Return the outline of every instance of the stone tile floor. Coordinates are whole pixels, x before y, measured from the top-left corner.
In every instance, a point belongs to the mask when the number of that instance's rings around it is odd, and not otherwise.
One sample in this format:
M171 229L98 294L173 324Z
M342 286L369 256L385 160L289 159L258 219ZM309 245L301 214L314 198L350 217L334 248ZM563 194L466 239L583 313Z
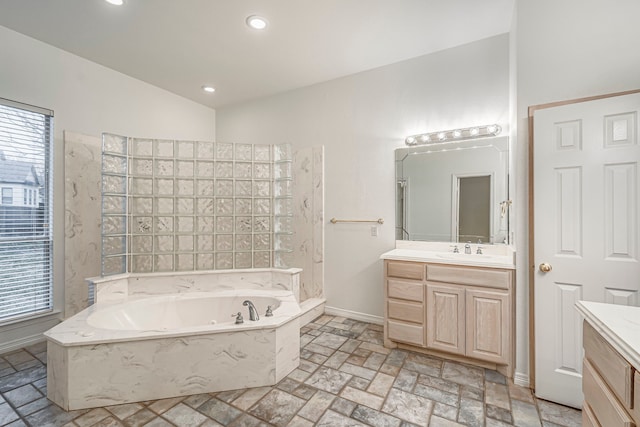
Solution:
M70 427L145 426L153 427L172 426L328 426L385 426L400 427L423 426L534 426L549 427L582 425L580 411L537 399L527 389L513 385L497 372L407 351L386 349L382 345L382 326L325 315L301 329L301 362L299 367L275 386L198 395L67 412L46 399L46 345L42 343L0 355L0 426L66 426Z

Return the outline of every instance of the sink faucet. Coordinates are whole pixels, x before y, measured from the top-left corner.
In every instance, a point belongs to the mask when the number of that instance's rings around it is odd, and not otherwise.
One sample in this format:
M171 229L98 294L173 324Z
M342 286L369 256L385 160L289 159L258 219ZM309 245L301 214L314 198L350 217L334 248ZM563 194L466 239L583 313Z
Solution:
M464 247L465 249L465 254L471 254L471 246L469 241L468 243L466 243Z
M246 300L243 302L243 306L248 306L249 312L249 319L252 321L257 321L259 320L259 316L257 311L255 307L251 301L250 300Z

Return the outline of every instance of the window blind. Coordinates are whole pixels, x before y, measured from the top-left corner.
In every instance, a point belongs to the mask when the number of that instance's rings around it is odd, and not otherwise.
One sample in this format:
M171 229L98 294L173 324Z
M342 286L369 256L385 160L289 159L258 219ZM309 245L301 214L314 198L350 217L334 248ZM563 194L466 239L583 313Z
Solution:
M2 195L0 202L0 323L52 310L53 300L52 271L52 158L51 154L53 115L51 111L0 98L0 187Z

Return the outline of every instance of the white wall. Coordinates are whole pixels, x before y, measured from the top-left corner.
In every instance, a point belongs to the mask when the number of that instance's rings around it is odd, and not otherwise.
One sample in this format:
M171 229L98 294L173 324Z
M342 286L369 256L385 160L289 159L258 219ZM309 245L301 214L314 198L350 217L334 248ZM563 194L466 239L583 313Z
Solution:
M55 115L54 120L54 278L55 286L61 288L64 281L64 185L63 130L71 130L86 134L99 136L103 131L133 136L193 140L213 140L215 136L215 110L196 103L15 32L0 26L0 97L53 110ZM17 332L1 336L3 342L7 342L21 335ZM63 306L59 298L56 305Z
M383 307L381 254L394 247L394 149L404 146L404 138L411 134L493 123L498 123L508 132L508 58L509 40L507 34L275 96L217 110L216 137L217 141L276 143L289 142L296 146L325 145L325 291L327 306L372 316L383 316ZM342 219L371 219L384 218L385 224L379 227L379 237L371 237L369 224L329 224L330 217Z
M637 0L535 0L517 0L513 35L515 39L517 73L515 77L517 92L517 149L515 154L516 216L517 272L518 294L517 303L518 314L517 336L518 350L516 365L516 371L528 373L528 268L529 263L527 247L528 215L528 141L527 110L528 106L640 88L640 56L638 52L640 4ZM541 261L533 260L534 264Z

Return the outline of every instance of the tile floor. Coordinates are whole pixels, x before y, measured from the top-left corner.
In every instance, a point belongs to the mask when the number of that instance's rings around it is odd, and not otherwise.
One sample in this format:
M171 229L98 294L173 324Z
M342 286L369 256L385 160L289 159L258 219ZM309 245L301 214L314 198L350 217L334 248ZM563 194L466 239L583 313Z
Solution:
M581 411L535 399L527 389L513 385L497 372L406 351L385 349L382 345L382 327L348 319L324 315L301 329L301 362L299 367L275 386L198 395L85 410L66 412L46 399L46 347L44 343L0 355L0 426L66 426L70 427L143 426L234 426L387 426L400 427L423 426L535 426L548 427L581 425Z

